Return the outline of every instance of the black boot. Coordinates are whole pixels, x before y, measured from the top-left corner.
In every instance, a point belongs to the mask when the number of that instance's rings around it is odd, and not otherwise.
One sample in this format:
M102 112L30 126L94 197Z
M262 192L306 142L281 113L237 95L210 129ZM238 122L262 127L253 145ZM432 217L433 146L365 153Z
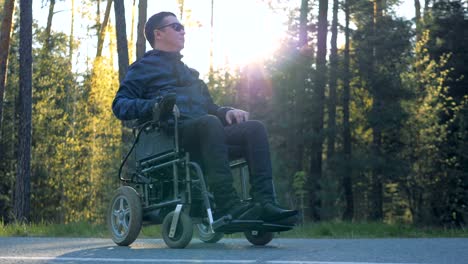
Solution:
M297 214L289 217L278 219L279 220L270 221L267 223L279 225L291 226L295 226L299 221L299 214Z
M215 221L222 217L226 216L230 216L230 218L234 220L239 219L239 217L251 207L251 205L247 203L243 203L238 200L236 201L223 202L217 203L217 207L213 215Z
M262 208L261 219L266 222L272 222L287 218L298 215L298 210L294 210L286 209L281 207L277 204L272 202L268 202L268 203L263 204Z

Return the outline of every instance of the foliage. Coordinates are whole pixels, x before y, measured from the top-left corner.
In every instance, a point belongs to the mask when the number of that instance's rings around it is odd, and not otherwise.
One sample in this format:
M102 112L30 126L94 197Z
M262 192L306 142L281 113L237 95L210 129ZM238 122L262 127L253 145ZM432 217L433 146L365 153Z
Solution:
M118 87L118 75L112 66L112 62L103 58L97 58L94 64L93 71L90 82L89 110L90 124L88 129L90 144L90 168L88 176L92 185L89 189L90 194L89 207L90 214L85 219L104 221L105 209L112 193L116 186L118 166L120 165L121 151L121 123L114 117L110 108L113 99Z
M294 174L293 186L294 190L294 194L298 197L299 197L300 205L299 209L300 208L302 215L302 222L304 222L305 202L305 196L307 193L305 186L306 188L306 182L307 180L305 171L299 171Z
M268 125L273 156L273 166L276 177L277 185L283 187L280 193L284 194L284 200L289 204L295 207L302 208L294 192L293 182L295 173L299 171L308 172L306 148L306 144L310 139L310 120L311 122L310 109L311 90L313 70L310 67L313 57L312 50L308 48L298 48L298 39L290 38L285 41L282 46L275 55L274 59L269 62L266 67L267 71L271 80L271 91L270 112L265 119ZM306 194L304 198L306 201L308 197ZM303 189L308 189L307 184Z
M406 129L405 141L409 148L405 151L407 158L412 161L412 169L403 183L409 199L410 209L416 222L444 223L453 222L460 225L464 220L462 216L466 216L466 186L463 182L466 175L459 163L464 156L460 154L453 156L451 148L446 148L450 141L452 127L466 118L461 110L466 107L466 100L459 105L449 94L449 88L446 84L447 79L450 74L451 70L445 68L452 55L446 53L437 59L432 59L427 48L430 37L429 31L425 31L416 47L416 56L413 69L406 74L407 83L413 87L415 94L415 103L407 104L407 107L412 114ZM466 130L458 133L455 149L464 148L464 143L459 140L466 136ZM442 188L449 190L443 193L437 193ZM453 118L447 119L448 112L452 113Z
M211 84L209 81L208 83L210 94L216 103L222 106L236 106L236 100L237 96L235 86L239 78L239 74L236 72L232 73L227 69L219 69L214 71L211 75Z
M47 37L43 29L36 26L33 42L44 43L48 38L50 50L45 50L45 46L34 45L33 53L35 65L33 72L33 128L32 141L33 145L31 202L32 220L37 222L44 220L60 223L84 220L102 223L107 199L116 185L116 173L120 158L121 125L112 115L110 108L111 102L118 86L117 74L113 67L112 59L96 60L94 74L81 76L72 72L71 63L68 59L68 36L62 33L54 33ZM11 203L12 189L15 170L15 150L16 134L17 120L15 108L18 90L18 64L16 60L11 60L9 66L9 74L5 104L4 124L0 143L2 147L0 163L1 194L0 198L1 218L11 222ZM15 28L10 49L11 58L18 57L18 29Z
M345 78L343 71L337 71L335 154L332 161L322 152L323 169L318 191L310 193L311 183L306 180L311 171L312 143L327 136L329 127L318 133L313 130L319 111L315 107L320 99L316 95L317 68L315 63L316 9L309 0L310 10L307 23L308 39L306 46L299 44L299 9L286 9L286 1L268 1L271 6L279 8L289 15L289 31L277 52L267 61L235 70L217 69L210 73L209 88L215 103L249 110L252 119L261 119L268 127L276 189L280 202L290 207L301 208L305 217L311 208L303 204L314 194L322 202L318 211L323 219L339 219L345 206L343 186L344 176L351 176L353 185L354 221L366 221L372 214L376 200L381 199L382 220L390 225L375 223L359 224L328 222L312 227L305 225L289 236L356 237L375 236L431 236L431 230L415 230L401 223L465 226L468 218L468 137L467 46L468 12L460 1L441 1L429 6L415 42L412 23L399 18L392 9L397 1L388 1L382 16L375 19L373 1L349 0L354 28L351 35L350 117L352 150L350 158L344 154L343 119L343 90ZM116 174L125 145L122 125L112 114L110 106L119 83L113 55L88 60L88 71L75 73L68 55L69 35L52 31L49 37L44 28L34 25L34 42L33 95L32 220L37 223L71 223L59 235L69 232L74 228L86 229L87 223L103 223L107 201L117 185ZM17 59L11 59L9 63L0 146L0 217L7 223L13 221L11 212L16 161L18 83L19 67ZM102 19L92 10L97 1L87 1L79 13L94 23ZM14 26L9 58L18 58L18 29ZM30 235L29 226L14 226L7 234ZM343 67L344 51L339 49L339 65ZM115 48L111 40L107 54L114 54ZM101 225L88 229L100 232ZM157 231L148 229L147 233L152 236ZM327 119L328 105L323 110ZM88 30L100 29L91 25Z
M15 145L17 141L17 131L18 121L15 109L19 90L19 61L17 60L9 59L8 80L6 84L4 102L2 131L0 141L0 217L4 219L10 219L13 215L12 211L13 201L12 189L14 185L16 160ZM17 23L14 23L13 36L10 43L9 58L15 58L18 53L19 46L17 34L18 30Z
M74 89L75 80L66 57L65 35L61 34L51 37L50 45L53 49L53 53L41 47L34 50L34 59L38 64L33 73L33 123L33 153L32 196L32 213L36 219L53 219L57 221L63 220L64 207L68 198L66 189L70 186L66 183L72 178L74 162L70 162L72 152L67 150L72 148L73 141L71 135L76 128L70 123L71 105L70 95ZM46 37L44 32L39 29L36 33L37 42L44 43Z

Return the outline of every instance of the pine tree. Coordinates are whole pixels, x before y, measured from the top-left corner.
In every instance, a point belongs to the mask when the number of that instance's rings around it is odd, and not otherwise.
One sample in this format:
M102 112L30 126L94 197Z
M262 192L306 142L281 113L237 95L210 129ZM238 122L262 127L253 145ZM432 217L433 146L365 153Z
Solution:
M18 156L17 173L15 187L15 194L14 205L15 217L17 221L30 221L30 190L31 168L31 142L32 124L31 120L32 108L32 2L25 0L20 0L20 46L19 48L20 54L19 58L20 62L20 78L19 109L18 146Z

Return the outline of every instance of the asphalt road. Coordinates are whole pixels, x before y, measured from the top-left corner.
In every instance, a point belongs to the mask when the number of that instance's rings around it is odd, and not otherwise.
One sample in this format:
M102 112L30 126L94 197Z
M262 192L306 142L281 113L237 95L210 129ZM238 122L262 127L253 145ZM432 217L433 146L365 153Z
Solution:
M263 247L253 246L245 239L224 239L216 244L205 244L194 238L186 249L169 249L161 239L138 239L129 247L118 247L109 239L57 238L1 238L0 240L0 263L218 263L222 264L227 263L314 264L417 264L435 263L442 264L468 264L468 239L463 238L421 239L275 239L268 245Z

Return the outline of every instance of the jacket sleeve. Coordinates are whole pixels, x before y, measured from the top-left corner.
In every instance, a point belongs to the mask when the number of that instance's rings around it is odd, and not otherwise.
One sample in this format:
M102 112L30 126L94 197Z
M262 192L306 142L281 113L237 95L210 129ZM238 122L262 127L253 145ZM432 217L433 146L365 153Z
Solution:
M143 83L137 80L124 80L120 86L118 91L113 101L112 105L112 109L115 116L119 119L124 120L143 119L151 117L153 107L158 100L158 98L152 99L143 99L143 95L144 89Z
M146 119L151 118L153 108L155 104L159 99L158 97L147 94L148 87L152 80L157 80L161 75L160 70L161 62L153 56L146 56L130 66L124 79L121 83L112 104L112 109L115 116L121 120Z

